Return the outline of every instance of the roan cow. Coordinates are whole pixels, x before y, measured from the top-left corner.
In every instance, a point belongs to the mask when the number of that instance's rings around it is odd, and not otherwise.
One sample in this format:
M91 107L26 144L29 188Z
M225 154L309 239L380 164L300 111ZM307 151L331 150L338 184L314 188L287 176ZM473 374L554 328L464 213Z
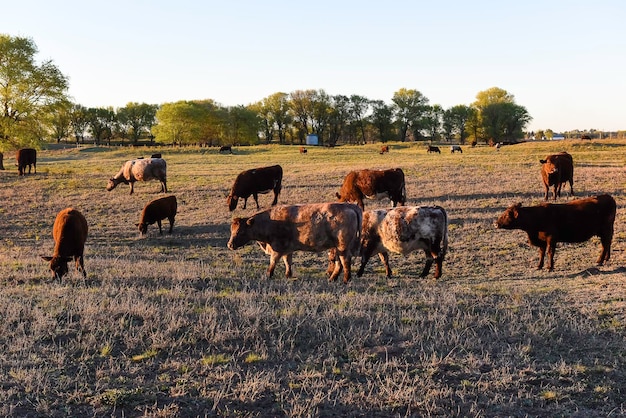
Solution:
M362 211L357 205L346 203L315 203L300 205L281 205L257 213L250 217L234 218L231 225L231 233L227 248L234 250L243 246L253 240L257 241L263 251L271 257L266 275L272 276L278 259L283 258L286 269L286 277L292 277L292 252L297 251L319 252L333 248L339 259L335 263L328 280L333 281L344 271L344 284L351 279L351 259L359 253L362 218Z
M387 279L393 274L389 264L389 257L388 252L392 252L406 255L417 250L423 250L426 256L426 263L420 275L421 279L428 275L433 262L437 263L434 278L439 278L442 273L442 264L448 248L448 220L446 211L440 206L426 206L422 207L402 207L365 211L363 217L361 247L361 264L356 276L361 278L368 260L377 253L385 267Z
M452 145L450 148L451 153L460 152L458 153L463 153L461 146L457 145Z
M548 270L553 271L555 249L558 242L575 243L587 241L593 236L598 236L601 242L602 250L597 262L598 266L609 260L616 213L616 203L612 196L606 194L587 198L575 200L562 204L544 203L540 205L531 207L522 207L521 203L513 205L506 209L495 222L496 228L507 229L519 229L525 231L528 235L530 244L539 248L540 259L537 268L543 269L546 248L548 252Z
M167 192L166 179L166 161L161 158L143 158L126 161L123 165L118 173L108 181L106 188L107 192L113 190L119 183L130 184L130 194L132 195L134 191L134 183L137 181L159 180L161 184L161 192Z
M569 182L570 186L570 193L572 197L574 195L573 186L573 158L568 152L561 152L560 153L549 155L545 159L539 160L542 165L541 170L541 174L545 190L545 196L544 200L548 201L549 195L549 187L553 185L554 200L561 196L561 188L563 183Z
M145 206L141 213L139 223L135 224L139 228L140 236L146 236L148 225L152 225L156 222L159 228L159 234L162 235L162 220L168 219L170 224L169 233L172 233L177 211L177 201L176 197L172 195L153 200Z
M53 256L42 256L43 259L50 262L50 269L55 277L60 280L64 275L68 273L68 262L74 259L76 265L76 269L86 278L87 274L84 265L84 246L87 238L88 230L87 222L83 214L77 210L72 208L67 208L60 211L55 220L53 228L53 238L55 243Z
M402 205L406 202L405 179L404 172L399 168L384 170L372 170L366 169L349 172L346 176L340 190L336 195L340 202L356 202L362 210L364 207L363 198L376 199L389 198L392 202L393 206Z
M247 170L242 172L237 176L230 192L227 198L227 204L230 211L236 210L239 198L243 198L244 202L243 209L246 209L247 204L247 200L252 194L258 210L260 207L258 201L258 194L264 194L273 191L274 195L272 206L276 205L281 191L283 171L281 165L273 165L275 166L264 167Z
M28 165L28 173L31 174L31 164L34 168L35 175L36 173L36 161L37 153L35 149L29 148L25 148L17 150L16 157L19 175L21 176L25 174L25 170Z

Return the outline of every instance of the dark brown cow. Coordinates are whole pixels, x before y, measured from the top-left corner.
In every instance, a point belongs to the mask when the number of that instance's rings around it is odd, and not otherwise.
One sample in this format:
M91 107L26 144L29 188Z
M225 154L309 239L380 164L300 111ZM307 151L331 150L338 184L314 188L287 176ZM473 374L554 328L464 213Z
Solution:
M436 206L432 207L402 207L365 211L363 217L361 248L361 264L356 276L361 277L368 261L373 255L378 254L386 269L386 276L390 279L392 272L389 263L388 251L405 255L417 250L423 250L426 256L426 264L419 277L423 278L427 276L433 263L436 262L435 278L439 278L442 273L442 265L448 246L448 223L446 211L441 207Z
M233 146L230 145L226 146L221 146L218 152L220 153L225 152L229 152L227 153L233 154L232 147Z
M429 145L427 149L427 153L438 153L440 154L441 152L439 148L440 147Z
M162 235L162 220L168 219L170 224L169 233L172 233L177 211L177 200L175 196L167 196L153 200L145 206L141 213L139 223L135 225L139 228L140 236L145 236L148 225L154 224L156 222L159 228L159 234Z
M509 229L519 229L525 231L528 235L530 244L539 248L540 258L537 269L543 269L546 247L548 251L548 270L553 271L553 261L557 242L576 243L587 241L593 236L599 236L603 248L596 264L600 265L609 260L611 244L614 231L614 222L616 214L616 202L611 196L607 194L576 200L563 204L556 204L544 203L538 206L530 207L522 207L521 203L508 207L495 223L496 228Z
M301 154L305 154L307 153L307 149L305 147L301 147L300 146L299 151Z
M55 243L53 257L42 256L43 259L50 262L50 268L54 276L60 280L68 271L68 262L74 259L76 265L76 269L86 277L87 275L84 265L84 246L87 238L88 230L88 226L85 217L78 210L71 208L66 208L58 213L53 226L53 236Z
M270 263L267 272L267 276L272 277L278 259L283 258L286 268L286 277L292 277L292 252L297 251L319 252L333 248L338 256L333 269L328 280L334 281L344 269L344 284L351 279L351 260L359 251L362 220L362 211L358 206L347 203L319 203L300 205L282 205L256 213L253 217L236 218L232 221L230 238L228 242L228 248L234 250L243 246L252 240L257 241L265 253L270 255Z
M389 149L390 149L388 145L383 145L385 146L381 146L380 154L389 153Z
M35 149L29 148L25 148L23 149L19 149L16 154L16 158L18 167L18 171L20 176L24 175L25 173L26 166L28 166L28 173L31 174L31 164L34 168L34 172L36 173L36 159L37 153Z
M566 152L560 152L560 153L549 155L545 159L539 160L542 165L541 170L541 174L545 190L545 200L547 201L549 197L549 190L550 186L553 186L554 200L561 196L561 188L563 183L569 182L570 186L570 193L572 197L574 195L573 186L573 159L571 155Z
M281 165L273 165L275 166L264 167L247 170L240 173L237 177L227 198L227 202L230 212L236 209L239 198L244 198L243 210L247 205L247 199L251 194L254 199L258 210L259 209L258 194L264 194L273 191L274 195L272 206L276 205L282 186L282 181L283 171Z
M356 202L362 210L364 207L363 198L376 199L389 198L392 202L393 206L402 205L406 202L405 179L402 169L398 168L384 170L372 170L366 169L349 172L345 178L340 190L336 195L340 202Z
M119 172L113 177L109 179L106 188L107 192L113 190L118 184L123 183L130 185L130 194L134 194L134 183L140 181L159 180L161 184L161 192L167 192L167 180L166 171L167 167L165 159L159 158L140 158L125 162Z

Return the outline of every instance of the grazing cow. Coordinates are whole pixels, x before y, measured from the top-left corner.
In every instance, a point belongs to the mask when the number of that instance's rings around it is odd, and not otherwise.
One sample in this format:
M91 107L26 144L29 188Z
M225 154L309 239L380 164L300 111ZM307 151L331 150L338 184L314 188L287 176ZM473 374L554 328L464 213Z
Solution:
M499 151L502 146L502 143L499 142L495 144L496 151Z
M439 278L442 273L442 265L448 246L448 221L446 212L442 207L433 206L431 207L402 207L365 211L363 217L361 245L361 263L356 277L361 277L368 261L373 255L378 254L386 269L386 276L390 279L392 272L389 263L388 251L405 255L417 250L423 250L426 256L426 263L420 275L421 279L427 276L433 263L436 262L435 278Z
M458 145L452 145L450 148L451 153L453 153L458 152L463 153L462 148Z
M495 223L496 228L509 229L519 229L525 231L528 235L530 244L539 248L540 258L537 269L543 269L546 247L548 251L548 270L552 272L555 250L558 242L577 243L586 241L593 236L598 236L601 242L602 250L597 262L598 266L609 260L611 244L614 231L614 222L616 214L616 203L612 196L606 194L587 198L575 200L562 204L544 203L538 206L524 207L519 203L511 206L502 213Z
M130 194L132 195L134 191L134 183L137 181L159 180L161 184L161 192L167 192L166 179L166 161L161 158L144 158L126 161L119 172L109 180L105 190L109 191L113 190L119 183L130 184Z
M237 177L227 198L227 202L230 212L236 209L239 198L243 198L244 202L243 209L246 209L248 196L252 195L256 203L257 209L260 209L258 201L258 194L264 194L273 191L274 195L272 206L276 205L282 186L282 181L283 171L281 165L273 165L275 166L264 167L247 170L240 173Z
M60 211L55 220L53 228L53 238L55 242L53 256L42 256L43 259L50 262L50 269L56 278L61 279L64 275L68 273L68 262L74 259L77 271L81 272L86 279L87 274L84 265L84 246L87 238L88 230L88 226L85 218L82 213L75 209L71 208L67 208Z
M159 234L162 235L162 225L161 221L167 218L170 224L169 233L172 233L173 228L177 211L177 200L175 196L168 196L156 199L150 202L146 205L141 213L139 223L135 224L137 226L142 237L146 235L148 225L152 225L156 222L159 228Z
M229 152L227 153L233 154L232 147L233 146L229 145L227 146L222 146L220 147L218 152L220 153L225 152Z
M162 158L162 154L160 153L155 153L151 155L151 158Z
M389 149L390 149L388 145L384 145L382 146L381 147L380 154L389 153Z
M570 195L574 196L573 185L573 159L571 155L566 152L560 152L560 153L549 155L545 159L539 160L542 165L541 170L541 174L545 190L545 196L544 200L548 201L550 186L553 186L554 200L561 196L561 188L563 183L569 182L570 186Z
M402 205L406 202L405 179L402 169L398 168L384 170L372 170L366 169L349 172L346 176L340 190L336 195L340 202L356 202L361 209L364 209L363 198L376 199L380 199L388 197L392 202L394 207L397 205Z
M427 153L438 153L440 154L441 152L439 148L440 147L429 145L428 144Z
M304 147L300 147L299 150L300 154L305 154L307 153L307 149Z
M34 172L36 173L36 155L37 153L35 149L29 148L26 148L17 150L16 158L18 167L18 171L20 176L25 175L26 166L28 166L28 173L31 174L31 164L34 168Z
M267 272L268 277L272 276L278 259L282 258L286 267L286 277L292 277L292 252L297 251L319 252L333 248L339 259L335 261L333 270L330 274L329 280L333 282L344 269L344 284L351 279L351 260L359 251L362 220L362 211L358 206L347 203L318 203L301 205L282 205L256 213L253 217L236 218L232 221L230 238L228 242L228 249L235 250L253 240L257 241L265 253L270 255L270 262Z

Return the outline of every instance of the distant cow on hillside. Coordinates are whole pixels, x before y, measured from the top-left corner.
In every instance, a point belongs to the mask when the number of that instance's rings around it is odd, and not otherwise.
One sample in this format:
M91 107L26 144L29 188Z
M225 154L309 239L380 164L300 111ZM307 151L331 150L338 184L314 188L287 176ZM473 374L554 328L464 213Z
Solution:
M541 165L541 173L542 179L545 189L545 196L544 200L548 201L549 195L549 190L550 186L553 186L554 201L561 195L561 188L563 183L569 182L570 186L570 193L572 197L574 195L573 186L573 158L568 152L561 152L560 153L549 155L544 159L540 160Z
M390 147L388 145L384 145L382 146L381 147L380 154L389 153L389 151Z
M20 176L24 175L25 173L26 166L28 166L28 173L31 174L31 164L33 167L36 175L36 165L37 153L35 149L29 148L25 148L17 150L16 158L18 167L18 171Z
M438 153L440 154L441 152L439 148L440 147L429 145L427 149L427 153Z
M273 191L274 195L272 206L276 205L282 188L282 181L283 171L281 165L273 165L275 166L264 167L247 170L240 173L237 177L227 198L227 204L231 212L236 209L239 198L244 198L243 210L247 205L247 200L252 194L258 210L260 207L258 201L258 194L264 194Z
M460 152L458 153L463 153L461 146L457 145L452 145L450 148L451 153Z
M526 232L531 245L539 248L540 258L537 269L543 269L546 248L548 252L548 270L553 271L555 249L558 242L577 243L587 241L593 236L599 236L603 248L596 264L601 265L609 260L616 213L616 203L612 196L606 194L582 199L574 200L564 204L558 204L544 203L538 206L524 207L519 203L511 206L502 213L495 223L496 228L509 229L519 229Z
M225 152L232 154L233 154L232 146L230 145L226 145L228 146L222 146L220 147L218 152L220 153Z
M399 168L384 170L372 170L366 169L354 171L347 174L344 180L340 190L336 195L340 202L353 202L357 203L359 207L364 208L363 198L376 199L389 198L392 202L393 206L402 205L406 202L405 179L404 172Z
M306 154L307 152L307 148L303 147L300 147L299 150L300 154Z

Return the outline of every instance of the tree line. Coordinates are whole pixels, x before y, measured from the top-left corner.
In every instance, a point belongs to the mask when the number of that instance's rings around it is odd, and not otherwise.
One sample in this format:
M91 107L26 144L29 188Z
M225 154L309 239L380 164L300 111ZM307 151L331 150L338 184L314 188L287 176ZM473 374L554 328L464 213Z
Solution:
M224 145L250 145L262 143L304 144L308 134L316 134L320 145L355 144L394 141L457 141L461 143L482 141L513 142L523 137L525 128L532 118L524 107L516 103L513 95L497 86L478 93L475 102L469 105L457 105L447 109L432 103L419 90L402 88L394 93L390 103L357 95L329 95L323 90L298 90L288 93L278 92L247 106L224 106L212 100L181 101L161 104L130 103L120 108L89 108L72 102L67 94L69 81L50 60L38 64L35 59L37 48L31 39L0 34L0 149L11 149L27 146L36 146L46 141L108 144L129 144L150 143L211 146Z

